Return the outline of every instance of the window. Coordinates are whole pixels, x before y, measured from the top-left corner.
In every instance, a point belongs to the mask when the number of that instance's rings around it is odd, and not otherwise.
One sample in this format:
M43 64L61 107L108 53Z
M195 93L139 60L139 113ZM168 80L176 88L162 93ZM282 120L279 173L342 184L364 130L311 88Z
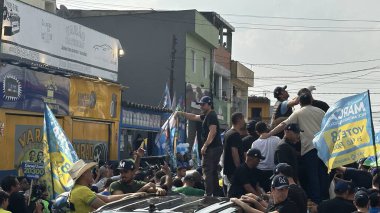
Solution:
M196 70L196 56L195 51L192 50L191 53L192 51L192 70L195 74Z
M208 79L207 78L207 63L205 62L207 62L205 57L203 57L203 74L204 78Z

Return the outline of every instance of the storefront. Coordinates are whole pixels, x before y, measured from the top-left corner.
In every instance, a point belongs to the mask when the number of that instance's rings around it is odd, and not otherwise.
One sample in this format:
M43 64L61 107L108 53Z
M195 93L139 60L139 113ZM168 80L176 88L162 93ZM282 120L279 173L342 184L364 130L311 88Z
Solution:
M49 106L56 115L60 124L63 128L67 127L68 122L65 122L69 113L69 92L70 80L64 77L50 74L33 71L33 70L8 64L1 64L0 69L0 84L2 88L0 92L0 122L1 129L0 134L0 156L2 156L0 163L0 176L8 174L17 174L17 171L20 167L21 162L26 161L39 162L44 157L42 151L43 119L44 103L48 103Z
M147 149L146 156L150 156L154 155L154 144L156 136L160 131L162 125L170 115L169 111L153 107L144 105L129 103L123 103L122 107L120 125L119 159L122 159L130 157L132 152L137 149L141 146Z
M116 160L118 159L117 154L117 138L119 127L121 92L121 88L118 84L113 84L101 81L95 81L90 79L78 78L72 78L70 82L70 105L69 109L72 122L71 126L72 128L71 134L72 142L77 153L78 157L88 162L91 161L101 161Z

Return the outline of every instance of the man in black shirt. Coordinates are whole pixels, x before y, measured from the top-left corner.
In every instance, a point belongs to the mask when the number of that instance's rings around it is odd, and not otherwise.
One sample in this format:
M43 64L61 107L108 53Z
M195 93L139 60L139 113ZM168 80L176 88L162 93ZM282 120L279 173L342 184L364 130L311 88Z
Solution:
M352 180L353 183L355 187L359 187L370 188L372 187L372 175L368 171L360 170L355 168L343 167L339 167L335 170L339 173L343 174L344 179L348 180Z
M252 193L258 195L262 194L259 188L258 183L258 172L256 168L260 161L261 160L266 158L261 155L260 150L256 149L250 149L247 153L245 163L240 166L234 173L230 190L228 192L228 197L239 197L247 193Z
M298 182L298 159L300 155L300 154L295 151L294 145L300 142L300 132L302 132L302 130L300 130L299 125L295 123L294 123L287 125L284 131L284 138L282 139L275 152L274 162L276 165L280 163L287 163L293 168L295 181Z
M12 212L13 213L24 213L28 212L26 204L26 200L23 194L23 193L18 192L20 191L20 184L15 176L6 176L1 182L1 188L5 191L10 195L9 199L9 203L8 210ZM39 206L37 209L37 210L41 210L41 206Z
M288 191L289 183L286 177L281 175L278 175L273 178L271 185L271 194L274 201L268 204L259 197L252 195L244 196L240 199L232 198L231 201L243 208L244 212L257 213L267 212L290 213L299 213L297 206L292 200L288 199ZM255 208L253 208L246 203L250 203L254 204Z
M190 120L202 122L202 128L201 139L203 143L201 153L203 157L202 161L202 165L203 173L205 177L205 190L207 196L217 195L219 186L218 181L218 173L217 169L223 149L220 134L219 122L216 113L213 109L213 102L210 96L203 96L196 104L200 105L201 110L203 114L199 115L183 112L176 112L177 115L181 115Z
M315 107L319 108L325 112L327 112L329 108L329 106L326 102L318 100L316 100L312 97L311 90L308 88L301 88L303 89L299 90L298 95L299 96L304 93L310 94L310 95L312 98L312 103L311 105ZM315 87L313 87L314 89L315 91Z
M289 187L288 198L296 203L297 206L299 210L299 213L306 213L307 211L307 197L305 191L298 185L296 183L293 178L294 174L292 167L286 163L279 163L274 170L274 175L282 175L288 178L289 183Z
M259 135L256 133L255 126L257 122L258 121L252 120L250 121L249 121L246 127L249 134L249 135L244 137L242 140L242 147L244 154L244 159L247 152L251 147L253 142L259 138Z
M330 212L339 213L350 213L356 210L355 206L353 205L352 201L351 201L347 199L352 191L353 191L353 188L352 183L341 179L335 178L335 187L334 191L336 195L336 197L330 200L323 201L323 202L319 204L317 208L318 212L319 213L332 213Z
M227 188L227 194L230 188L233 177L234 172L240 165L243 161L243 157L242 142L241 135L245 125L244 116L242 113L237 112L232 114L231 119L232 124L232 128L225 133L223 145L224 145L223 164L223 173L224 175L223 179L224 184Z

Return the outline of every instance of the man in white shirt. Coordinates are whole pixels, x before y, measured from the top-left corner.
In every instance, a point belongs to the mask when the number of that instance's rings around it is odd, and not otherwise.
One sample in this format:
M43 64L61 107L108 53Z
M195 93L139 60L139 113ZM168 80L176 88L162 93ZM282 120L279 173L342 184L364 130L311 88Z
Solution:
M270 185L271 183L270 178L273 174L273 169L275 168L274 159L274 154L277 148L277 147L281 140L280 138L276 136L272 136L268 138L264 139L261 134L268 133L269 129L266 123L262 122L258 122L255 127L257 134L261 137L252 143L252 148L260 150L262 155L267 157L264 160L260 161L259 165L256 168L260 170L259 183L260 185L265 191L266 192L270 191Z

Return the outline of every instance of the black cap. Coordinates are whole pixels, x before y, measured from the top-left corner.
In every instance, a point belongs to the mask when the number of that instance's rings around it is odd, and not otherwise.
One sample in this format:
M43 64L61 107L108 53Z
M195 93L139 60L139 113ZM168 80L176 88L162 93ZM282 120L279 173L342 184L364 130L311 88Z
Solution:
M184 181L195 182L195 179L192 174L186 174L185 178L184 176Z
M260 159L263 160L266 158L263 156L262 157L261 151L257 149L252 149L252 148L248 150L247 155L247 156L251 157L255 157Z
M289 130L294 132L297 133L304 132L304 131L300 129L299 125L295 123L290 123L292 124L288 124L285 128L285 130Z
M281 92L286 90L287 86L286 85L282 87L276 87L274 90L274 97L277 98L278 98L278 97L281 93Z
M199 101L200 102L196 102L197 105L204 104L208 103L206 104L212 104L212 100L211 97L207 96L203 96Z
M354 198L354 200L357 206L362 207L366 206L367 205L369 201L369 197L366 191L360 190L359 191L355 193Z
M336 178L335 181L335 186L334 191L336 191L342 193L348 191L352 189L352 185L351 182L341 179Z
M247 127L247 130L255 131L255 126L257 122L256 120L250 120L247 124L246 129Z
M280 175L276 175L273 179L271 183L271 187L274 188L278 189L287 188L289 187L289 182L287 178L287 177Z
M134 160L130 159L124 159L120 161L118 166L117 169L122 170L134 170L135 168L135 164Z
M281 173L283 175L288 177L292 177L294 176L293 173L293 169L289 164L285 163L281 163L277 164L273 171L273 174L270 179L272 179L277 175Z

